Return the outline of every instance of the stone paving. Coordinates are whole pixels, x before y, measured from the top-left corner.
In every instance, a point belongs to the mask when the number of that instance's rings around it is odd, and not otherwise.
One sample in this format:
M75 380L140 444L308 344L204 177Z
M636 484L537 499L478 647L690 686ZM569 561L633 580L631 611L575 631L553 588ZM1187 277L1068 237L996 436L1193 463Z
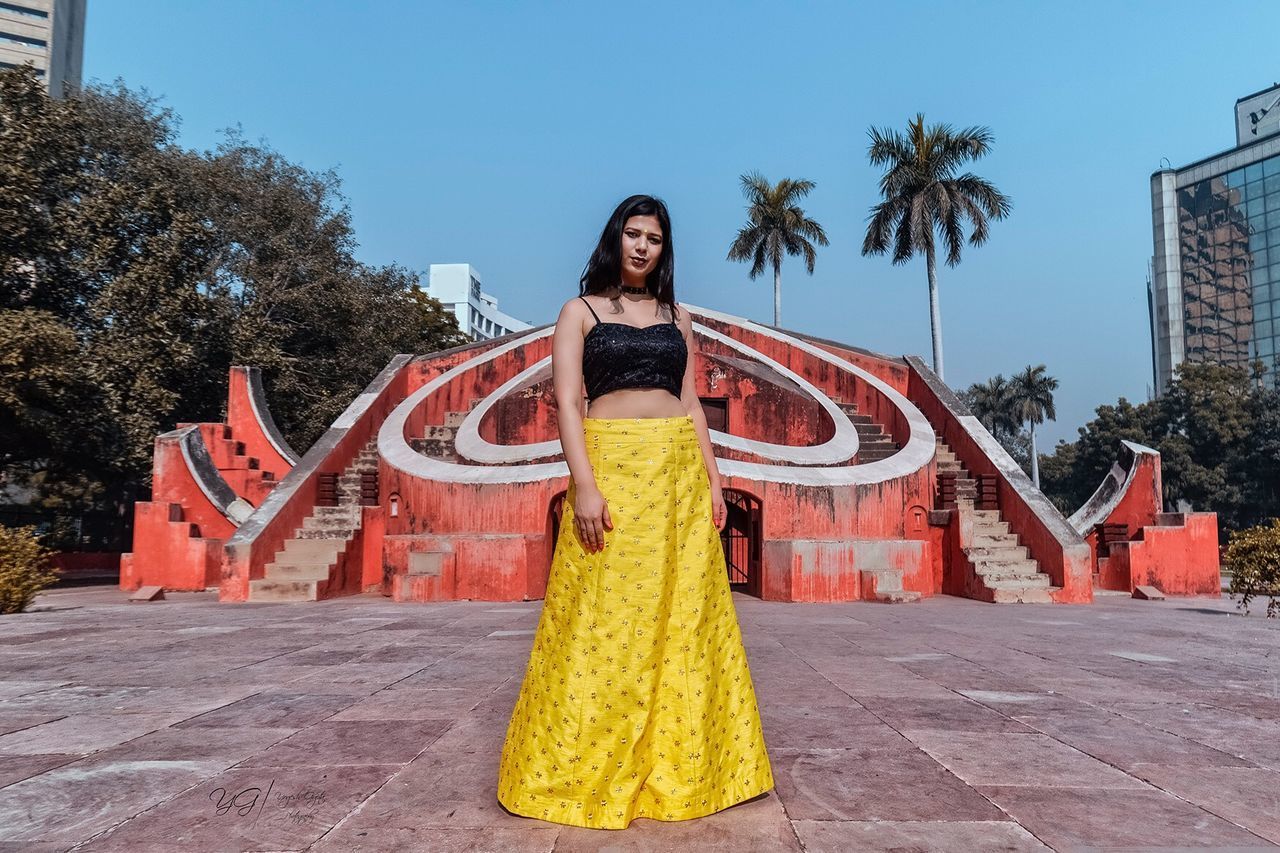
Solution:
M776 780L774 791L711 816L672 824L640 818L624 831L575 829L510 815L495 800L496 766L505 727L527 659L541 603L457 602L400 606L376 595L310 604L218 605L212 594L172 594L162 603L128 604L117 590L80 588L47 593L29 614L0 617L0 851L655 851L893 850L1274 849L1280 845L1280 623L1239 615L1227 598L1145 602L1109 596L1090 606L991 605L943 596L915 604L775 604L736 595Z

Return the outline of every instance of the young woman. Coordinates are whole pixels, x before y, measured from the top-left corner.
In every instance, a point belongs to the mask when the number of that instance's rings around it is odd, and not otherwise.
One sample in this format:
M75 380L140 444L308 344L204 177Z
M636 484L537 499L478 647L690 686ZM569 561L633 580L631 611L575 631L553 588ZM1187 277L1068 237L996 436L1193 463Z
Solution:
M581 279L580 294L561 308L553 339L552 369L560 438L571 475L543 607L526 672L509 724L499 766L498 799L511 812L564 824L621 830L636 816L672 821L703 816L767 791L774 785L718 533L727 517L716 462L694 381L692 320L674 300L674 260L669 215L662 201L638 194L623 201L609 219Z

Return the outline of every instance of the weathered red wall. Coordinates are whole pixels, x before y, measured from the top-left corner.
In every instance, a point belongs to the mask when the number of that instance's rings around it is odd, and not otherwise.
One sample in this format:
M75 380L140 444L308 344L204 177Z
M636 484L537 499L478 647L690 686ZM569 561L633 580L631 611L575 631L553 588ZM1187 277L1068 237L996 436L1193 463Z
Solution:
M1142 527L1135 540L1110 544L1102 580L1104 588L1131 591L1138 586L1150 585L1169 595L1221 595L1221 582L1216 513L1160 514L1155 526Z
M233 366L230 370L228 388L227 423L235 439L243 443L245 454L258 460L261 470L270 472L276 480L281 479L293 466L293 462L281 454L266 433L267 426L256 416L252 400L252 381L253 367Z

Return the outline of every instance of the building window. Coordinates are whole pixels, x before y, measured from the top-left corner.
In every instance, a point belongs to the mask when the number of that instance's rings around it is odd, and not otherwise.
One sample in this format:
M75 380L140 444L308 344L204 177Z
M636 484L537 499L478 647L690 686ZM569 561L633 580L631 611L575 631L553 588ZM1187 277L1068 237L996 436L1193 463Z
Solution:
M50 14L44 10L31 8L13 3L0 1L0 13L9 13L31 17L47 19Z
M48 44L46 40L9 33L0 31L0 41L5 41L27 47L35 47L43 49L47 48Z

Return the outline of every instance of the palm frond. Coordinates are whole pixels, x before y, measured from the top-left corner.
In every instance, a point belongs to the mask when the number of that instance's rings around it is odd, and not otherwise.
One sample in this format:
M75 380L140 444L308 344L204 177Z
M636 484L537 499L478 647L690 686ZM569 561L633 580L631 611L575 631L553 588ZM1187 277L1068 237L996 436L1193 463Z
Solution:
M748 225L740 229L730 248L727 259L737 261L752 260L751 278L756 278L768 265L778 270L785 255L804 256L809 272L813 271L815 252L809 241L813 240L822 245L828 244L825 232L816 221L808 217L797 202L816 188L815 181L785 178L773 185L758 171L740 175L742 190L748 201Z

